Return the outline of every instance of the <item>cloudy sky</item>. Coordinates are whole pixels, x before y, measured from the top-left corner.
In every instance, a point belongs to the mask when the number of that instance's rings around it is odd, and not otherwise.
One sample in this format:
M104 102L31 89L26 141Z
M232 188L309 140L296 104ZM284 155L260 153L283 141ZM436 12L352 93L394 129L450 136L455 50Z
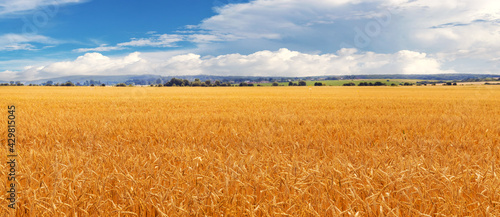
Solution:
M500 2L489 0L273 0L109 0L0 0L0 80L21 80L25 81L71 75L111 75L134 74L189 75L203 74L218 75L287 76L377 74L491 73L500 75Z

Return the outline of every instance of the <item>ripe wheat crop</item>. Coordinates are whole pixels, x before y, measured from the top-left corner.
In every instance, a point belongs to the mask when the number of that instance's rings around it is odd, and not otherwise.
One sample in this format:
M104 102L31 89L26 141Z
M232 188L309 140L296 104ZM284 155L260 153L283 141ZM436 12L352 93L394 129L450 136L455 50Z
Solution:
M120 88L108 87L0 87L2 159L7 155L6 138L7 105L15 104L17 109L18 167L18 208L14 211L8 208L6 190L1 194L0 211L4 217L15 212L16 216L356 216L500 216L500 86L466 86L462 87L343 87L164 88L142 87ZM0 166L0 184L7 186L7 165L3 162Z

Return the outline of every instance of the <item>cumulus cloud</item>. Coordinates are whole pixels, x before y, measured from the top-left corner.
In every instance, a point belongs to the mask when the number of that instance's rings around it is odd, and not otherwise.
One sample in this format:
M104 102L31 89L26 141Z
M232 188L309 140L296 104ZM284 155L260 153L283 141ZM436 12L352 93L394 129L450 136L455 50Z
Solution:
M265 50L246 55L236 53L216 56L203 56L191 53L174 55L167 58L154 58L154 53L143 53L135 52L123 57L108 57L98 53L88 53L72 61L58 62L43 66L31 67L17 73L14 77L29 77L31 80L69 75L104 75L140 74L179 75L196 75L200 74L213 75L276 76L287 76L292 77L301 76L372 74L390 74L394 73L411 74L427 74L455 72L441 69L441 63L437 59L430 57L425 53L405 50L389 54L381 54L370 52L363 52L356 49L340 49L336 53L320 54L308 54L283 48L276 51ZM6 73L4 77L8 75L12 76L12 73Z
M215 8L217 14L204 20L197 25L189 25L173 34L161 34L151 31L143 38L133 38L125 42L91 48L80 48L73 51L84 53L143 48L148 47L167 48L179 46L180 42L192 42L199 48L194 51L165 55L157 53L134 53L124 57L108 57L98 53L85 54L73 61L59 62L19 71L16 76L27 74L30 78L54 76L67 73L74 74L140 74L147 73L167 75L194 74L280 76L301 76L312 75L404 73L414 74L458 72L463 73L500 73L498 61L500 54L500 2L488 0L449 0L445 1L425 0L411 1L403 0L253 0L245 3L229 4ZM37 49L34 40L19 40L15 43L0 45L0 50ZM46 2L43 0L31 0L35 2Z
M0 81L9 81L11 79L16 77L18 73L18 72L8 70L0 72Z
M143 74L145 69L150 71L146 60L140 58L138 52L134 52L124 57L115 58L111 58L98 53L87 53L84 55L79 57L72 61L64 61L43 65L29 66L24 69L19 71L12 77L9 79L28 80L26 81L39 79L75 75L116 75L139 74ZM4 75L0 75L1 78Z
M114 47L176 47L178 42L187 41L202 46L215 43L212 48L226 53L233 52L249 53L267 49L278 49L283 47L304 52L332 52L341 48L352 48L380 53L392 53L402 50L417 50L431 54L440 53L452 53L458 50L478 50L491 47L500 48L497 40L500 36L500 2L487 0L453 0L445 1L423 0L416 1L390 0L360 0L356 1L340 0L331 1L321 0L255 0L245 3L228 4L215 8L217 14L204 20L197 25L187 25L184 31L178 31L174 34L158 34L152 31L150 37L132 39L128 42L119 43ZM95 48L91 49L79 49L80 52L93 51L107 51L103 49Z
M230 4L217 8L217 15L206 19L196 26L207 34L231 36L223 39L229 41L242 41L228 43L227 47L237 46L241 49L256 50L268 49L276 46L310 52L316 50L326 52L344 47L356 48L362 50L382 53L395 52L402 50L417 50L429 53L451 53L461 49L476 50L492 47L500 50L500 44L496 42L500 36L500 2L487 0L467 0L463 1L455 0L444 1L424 0L415 1L397 0L373 0L357 1L337 0L333 1L317 0L304 1L300 0L255 0L247 3Z
M144 64L145 60L141 59L138 52L136 52L122 58L111 58L103 55L99 53L88 53L84 55L79 57L73 61L58 62L54 63L42 68L43 72L53 74L61 74L65 75L76 74L93 74L107 72L111 73L121 71L119 72L124 74L135 73L139 73L133 70L135 64Z

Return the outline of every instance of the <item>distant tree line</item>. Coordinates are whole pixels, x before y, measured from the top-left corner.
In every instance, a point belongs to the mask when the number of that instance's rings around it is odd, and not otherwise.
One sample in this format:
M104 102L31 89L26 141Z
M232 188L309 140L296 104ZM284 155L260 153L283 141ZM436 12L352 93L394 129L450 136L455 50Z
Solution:
M307 86L307 85L306 81L302 80L301 80L296 83L290 81L288 85L289 86ZM322 83L320 82L315 82L318 83ZM320 86L322 86L321 84Z
M374 82L376 83L368 82L361 82L357 85L360 86L387 86L386 83L381 82L379 81Z
M100 82L101 81L93 81L95 80L85 81L83 85L79 82L76 83L76 84L71 81L68 81L60 83L56 83L50 80L49 81L42 83L41 86L106 86L105 84ZM30 84L30 86L36 86L38 85Z
M18 81L11 81L8 83L0 83L0 86L24 86L24 84L22 82Z
M344 83L343 86L356 86L356 84L352 82L348 82L350 83Z
M201 75L195 77L200 77L204 80L190 76L182 76L184 79L172 77L137 77L115 85L121 87L125 86L144 85L159 87L185 87L189 86L194 87L217 87L240 86L244 87L261 86L267 85L276 86L285 86L287 81L289 86L307 86L306 80L310 82L315 86L326 86L326 83L317 80L354 80L351 82L344 83L343 86L388 86L389 84L380 81L372 82L363 82L355 83L354 79L377 79L385 76L399 77L408 79L414 77L419 78L425 75L373 75L339 76L302 77L262 77L228 76L205 76ZM460 80L430 80L418 81L415 83L408 82L398 83L390 83L390 86L411 86L415 85L420 86L435 85L440 84L452 86L457 85L457 82L479 82L484 81L488 84L495 84L488 82L496 81L500 81L500 77L490 77L493 75L462 75L433 75L428 78L464 78ZM29 84L29 86L107 86L99 80L90 79L81 83L69 81L58 83L49 80L40 84ZM26 85L19 81L11 81L8 83L0 83L0 86L22 86Z
M500 78L496 78L488 77L486 78L471 78L460 80L463 82L474 82L489 81L500 81Z
M186 79L182 79L172 78L168 81L162 84L160 83L155 85L151 84L150 86L154 86L161 87L163 86L168 87L189 87L187 86L194 87L207 87L226 86L234 86L229 82L223 82L219 80L216 80L212 82L211 80L201 81L200 79L196 79L192 82ZM243 82L239 85L242 86Z
M387 86L387 83L382 82L378 81L374 82L361 82L357 85L353 82L344 83L343 86ZM404 83L400 83L399 86L411 86L415 85L415 83L405 82ZM390 86L398 86L397 84L393 83L392 82Z

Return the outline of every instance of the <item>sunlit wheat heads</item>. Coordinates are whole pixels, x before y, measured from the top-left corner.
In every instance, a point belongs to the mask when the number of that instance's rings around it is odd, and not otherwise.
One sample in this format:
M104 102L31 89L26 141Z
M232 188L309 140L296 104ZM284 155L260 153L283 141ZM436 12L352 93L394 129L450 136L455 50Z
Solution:
M21 216L398 216L500 216L500 146L500 87L463 86L459 87L247 87L206 88L184 87L0 87L0 103L6 115L7 104L16 104L18 125L18 208L13 212L7 207L6 190L2 195L0 213ZM3 156L7 156L6 137L6 120L0 126ZM0 181L5 185L7 181L7 166L4 162L0 167Z

